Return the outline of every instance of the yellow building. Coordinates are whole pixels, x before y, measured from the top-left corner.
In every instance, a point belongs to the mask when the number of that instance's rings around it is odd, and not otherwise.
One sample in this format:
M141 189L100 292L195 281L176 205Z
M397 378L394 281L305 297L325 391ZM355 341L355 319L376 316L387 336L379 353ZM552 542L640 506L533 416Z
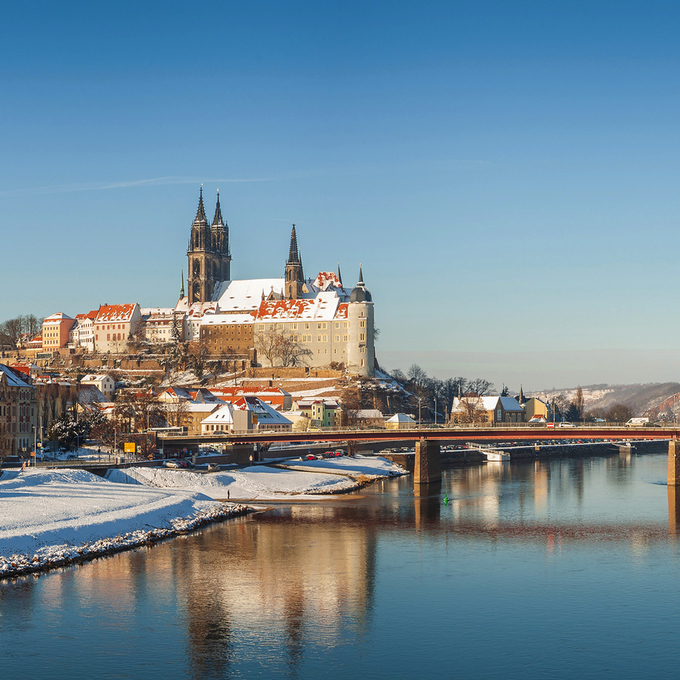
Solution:
M59 312L52 315L44 319L42 327L42 347L43 351L56 351L67 345L69 341L69 333L75 323L75 319L72 318L63 313Z
M524 403L524 407L526 415L526 420L528 421L535 417L542 417L549 421L549 414L550 410L548 404L537 398L530 398Z

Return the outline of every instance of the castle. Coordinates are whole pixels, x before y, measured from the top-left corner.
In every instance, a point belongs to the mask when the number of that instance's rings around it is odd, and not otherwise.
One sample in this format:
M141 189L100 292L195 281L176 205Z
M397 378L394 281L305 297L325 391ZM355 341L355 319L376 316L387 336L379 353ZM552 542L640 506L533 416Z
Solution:
M337 272L321 271L314 279L305 278L295 225L292 226L289 251L283 278L232 280L228 224L223 220L218 192L213 224L207 221L201 188L196 216L192 224L187 252L188 264L187 295L184 294L184 282L174 313L186 318L185 335L189 341L201 341L211 356L245 356L261 366L299 366L322 367L343 365L350 374L372 377L375 369L374 328L374 307L371 294L364 284L361 265L357 284L349 292L343 285L339 267Z

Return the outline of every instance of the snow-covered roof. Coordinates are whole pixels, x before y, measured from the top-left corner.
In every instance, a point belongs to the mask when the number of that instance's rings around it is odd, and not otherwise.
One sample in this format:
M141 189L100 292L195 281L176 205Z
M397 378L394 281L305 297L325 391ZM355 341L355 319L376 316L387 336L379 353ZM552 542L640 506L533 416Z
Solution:
M103 305L99 308L96 319L97 323L120 322L126 322L130 321L137 306L135 302L131 304L115 305Z
M319 272L312 285L316 288L322 291L335 288L340 290L343 294L347 295L336 273L332 272Z
M114 380L110 377L105 374L88 374L81 379L81 384L93 381L101 381L107 378Z
M185 313L190 319L195 318L200 318L207 314L216 314L218 306L216 302L212 301L204 302L195 302L189 305L189 298L185 296L179 300L175 308L175 312Z
M356 418L365 419L379 419L383 418L382 412L377 409L361 409L354 412Z
M412 424L416 422L415 420L408 415L404 413L397 413L390 418L385 422L390 423L408 423Z
M216 424L233 423L233 408L230 403L226 403L217 409L202 421L202 425L211 424Z
M279 296L283 296L285 287L285 281L282 277L273 279L258 279L223 281L216 288L212 299L217 301L220 312L256 310L261 304L263 293L266 298L272 291Z
M140 312L142 316L168 316L172 317L175 310L174 308L167 308L153 307L151 308L140 308Z
M258 398L251 396L244 396L231 403L233 409L246 410L252 411L258 418L258 424L274 424L289 425L293 423L270 406Z
M509 412L523 412L524 408L520 405L516 399L512 397L499 397L501 403L504 411Z
M59 323L63 320L73 320L71 317L62 312L58 312L49 316L44 319L43 323Z
M319 292L314 298L308 299L284 300L275 300L261 302L255 318L256 322L279 320L334 320L339 304L339 298L335 292Z
M0 363L0 371L6 375L7 381L7 385L15 387L30 387L29 383L22 379L21 374L14 370L10 367Z
M252 324L254 320L254 312L250 312L248 313L233 313L209 315L204 317L201 321L201 326L231 325L246 324Z

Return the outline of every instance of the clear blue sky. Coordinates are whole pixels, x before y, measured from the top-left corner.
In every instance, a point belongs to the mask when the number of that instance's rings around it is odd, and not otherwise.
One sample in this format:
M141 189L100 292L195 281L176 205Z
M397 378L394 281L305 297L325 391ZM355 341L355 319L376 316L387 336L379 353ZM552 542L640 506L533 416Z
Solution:
M20 314L81 313L106 302L169 306L175 304L200 182L204 183L209 213L218 187L231 232L234 278L281 276L292 222L296 223L307 275L341 264L346 283L355 281L360 261L377 305L378 356L388 368L407 368L412 358L434 375L481 375L515 389L636 380L680 380L680 317L677 313L680 161L680 5L676 2L475 2L29 2L3 4L0 26L0 217L2 221L0 321Z

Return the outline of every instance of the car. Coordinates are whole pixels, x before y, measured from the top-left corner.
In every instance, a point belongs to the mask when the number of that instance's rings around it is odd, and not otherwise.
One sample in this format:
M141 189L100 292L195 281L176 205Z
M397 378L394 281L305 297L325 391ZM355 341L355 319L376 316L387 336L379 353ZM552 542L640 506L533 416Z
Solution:
M177 461L171 460L167 460L164 462L164 466L168 468L176 469L180 467Z
M312 454L307 454L309 455L304 456L303 460L307 460L308 461L312 460L316 460L316 456Z
M216 463L212 462L208 464L207 471L210 472L216 472L221 470L221 466Z
M575 427L574 423L566 422L560 422L558 425L558 427L563 428L573 428Z

